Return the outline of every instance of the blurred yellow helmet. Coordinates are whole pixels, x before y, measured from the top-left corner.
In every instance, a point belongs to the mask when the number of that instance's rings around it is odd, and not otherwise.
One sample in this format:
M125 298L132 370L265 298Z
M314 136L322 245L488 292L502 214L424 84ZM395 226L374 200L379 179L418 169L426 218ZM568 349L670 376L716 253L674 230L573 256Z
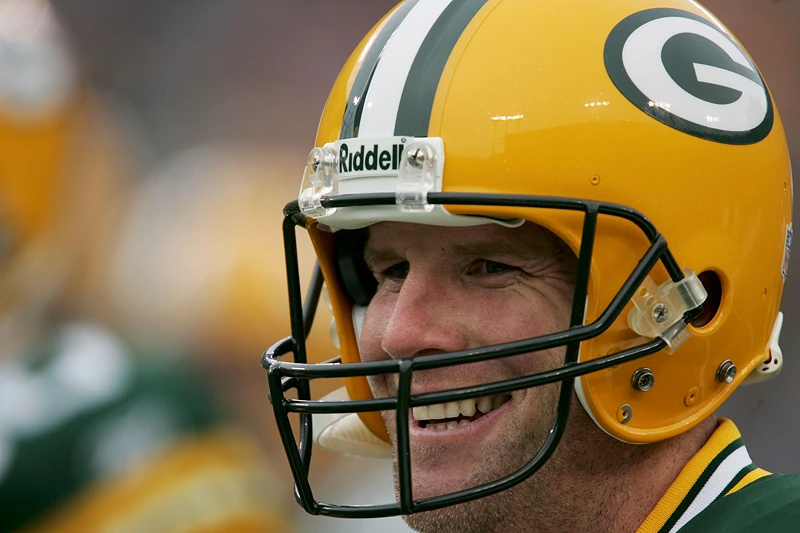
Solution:
M574 386L580 402L601 429L626 443L650 443L685 432L710 415L742 383L776 375L782 360L777 338L782 320L779 310L792 240L792 176L783 125L768 88L746 50L712 14L692 0L637 0L540 2L527 0L406 1L389 13L362 41L337 78L325 107L298 201L286 207L288 219L309 229L330 293L345 365L307 365L298 327L266 356L263 364L276 376L291 376L303 400L304 379L346 375L350 405L373 435L387 439L379 410L398 409L398 421L410 405L430 404L500 392L499 388L410 396L407 392L373 403L365 375L378 372L407 372L567 345L563 368L503 385L509 390L563 380L562 388ZM535 222L562 238L580 258L571 329L517 343L395 361L360 363L357 332L374 283L362 262L358 229L385 220L457 226ZM316 413L348 410L321 402L299 405L285 397L277 377L270 382L279 422L290 412ZM311 509L300 462L285 431L285 442L305 504ZM292 300L295 323L300 323L300 294ZM279 355L293 350L296 363L280 361ZM350 516L352 511L331 507L323 512ZM560 408L553 434L560 435L563 422ZM441 506L446 498L431 502L425 509ZM395 515L400 507L375 512Z
M51 302L55 293L61 290L93 227L93 219L120 182L126 166L122 162L124 152L119 149L117 134L111 126L112 119L85 87L49 4L39 0L1 0L0 5L0 318L27 312Z
M130 336L168 344L208 356L214 365L251 367L253 354L262 350L265 336L287 330L289 323L285 310L287 300L283 265L273 258L282 247L278 236L263 239L263 228L280 224L283 199L295 187L284 180L292 161L302 160L303 156L292 157L292 150L236 143L208 143L178 152L157 166L130 197L126 213L114 231L103 261L98 264L93 276L97 297L93 299L97 314L114 317L115 325ZM327 331L316 333L317 350L332 358L334 348ZM304 278L310 277L314 258L310 243L305 242Z

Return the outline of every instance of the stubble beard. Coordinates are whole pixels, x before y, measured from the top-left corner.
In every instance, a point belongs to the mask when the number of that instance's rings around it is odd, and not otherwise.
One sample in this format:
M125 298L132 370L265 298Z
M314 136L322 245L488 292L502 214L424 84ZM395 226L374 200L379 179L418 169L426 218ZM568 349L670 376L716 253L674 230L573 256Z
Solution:
M403 517L409 527L420 533L477 533L538 531L549 520L541 511L542 503L550 501L553 496L552 487L543 478L554 479L540 470L522 483L493 495L456 505ZM517 471L530 461L542 446L552 425L552 420L533 425L514 420L508 429L509 440L504 448L491 455L465 478L461 489L477 486L492 482ZM547 386L547 404L553 405L549 413L554 417L560 385ZM417 446L416 453L426 457L434 457L439 453L448 453L444 448ZM398 465L395 458L394 465L395 491L399 499ZM555 465L550 465L551 458L541 470L561 470Z

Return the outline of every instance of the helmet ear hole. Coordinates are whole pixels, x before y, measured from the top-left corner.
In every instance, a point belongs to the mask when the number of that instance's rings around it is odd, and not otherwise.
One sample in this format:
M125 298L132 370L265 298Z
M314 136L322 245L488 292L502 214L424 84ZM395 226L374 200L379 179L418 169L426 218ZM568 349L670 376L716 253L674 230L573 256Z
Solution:
M700 273L698 277L706 290L708 295L706 300L703 305L703 312L697 317L691 321L691 325L697 328L703 327L710 323L717 315L721 306L722 294L722 283L718 274L712 270L707 270Z
M351 301L357 305L364 306L368 305L376 291L377 282L363 259L363 252L368 236L368 230L342 230L334 233L334 247L336 259L336 273L342 288Z

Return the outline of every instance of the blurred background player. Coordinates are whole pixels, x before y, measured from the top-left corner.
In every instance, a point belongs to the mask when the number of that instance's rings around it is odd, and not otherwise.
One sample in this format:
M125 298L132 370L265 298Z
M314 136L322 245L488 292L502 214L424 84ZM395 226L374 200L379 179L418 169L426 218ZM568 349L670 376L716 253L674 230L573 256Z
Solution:
M130 196L130 205L117 229L92 262L80 303L87 314L109 317L126 335L200 355L203 365L211 370L219 397L268 442L272 432L263 416L263 377L252 372L252 357L263 349L263 332L288 327L288 319L280 310L287 298L284 291L285 274L280 261L273 256L281 238L274 235L256 238L260 228L279 227L281 220L282 198L295 193L279 177L287 174L292 157L276 149L260 149L254 145L221 142L207 143L181 151L157 163ZM310 340L328 359L336 354L327 331L317 331ZM309 242L301 242L305 280L310 278L314 258ZM331 316L321 309L319 321L330 321Z
M237 414L240 421L256 432L268 454L280 460L282 452L264 393L264 376L253 371L253 355L262 352L265 334L279 335L289 329L281 237L279 231L283 199L297 193L295 184L287 184L283 177L290 174L294 153L272 147L264 149L249 143L211 142L180 151L155 166L131 197L131 206L115 237L93 266L92 285L84 291L86 313L113 318L116 328L130 336L199 355L213 377L213 386L226 407ZM315 477L322 483L356 475L361 482L353 498L385 494L391 483L390 463L361 458L347 458L324 451L315 451ZM408 531L402 520L317 523L318 517L294 516L297 531L349 532L354 531ZM320 305L308 344L317 363L339 354L325 326L333 320L330 310ZM315 257L308 239L299 240L303 286L310 280ZM338 386L325 379L314 392L323 396ZM331 482L324 492L338 493L342 488ZM281 482L288 483L289 472L282 472ZM294 502L286 509L294 513ZM272 466L285 466L277 460Z
M120 213L139 170L133 147L137 145L114 107L91 90L70 55L49 4L39 0L1 0L0 5L0 531L149 531L154 532L289 531L278 497L270 497L272 483L258 447L223 418L191 359L172 357L152 345L130 344L98 322L87 322L76 309L89 284L87 270Z

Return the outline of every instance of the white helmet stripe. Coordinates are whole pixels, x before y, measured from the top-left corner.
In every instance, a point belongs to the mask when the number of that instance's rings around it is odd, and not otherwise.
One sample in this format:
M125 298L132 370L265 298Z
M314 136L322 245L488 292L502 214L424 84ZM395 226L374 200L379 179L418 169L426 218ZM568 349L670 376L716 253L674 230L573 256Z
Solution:
M419 2L408 14L389 40L382 53L364 101L360 124L357 131L357 137L386 137L394 135L395 123L405 82L418 51L429 31L441 14L453 0L430 0L423 2Z
M349 93L340 131L339 138L344 139L352 138L357 136L363 108L363 100L371 82L384 48L398 27L419 0L407 0L398 7L385 22L382 28L374 34L362 52L361 65Z

